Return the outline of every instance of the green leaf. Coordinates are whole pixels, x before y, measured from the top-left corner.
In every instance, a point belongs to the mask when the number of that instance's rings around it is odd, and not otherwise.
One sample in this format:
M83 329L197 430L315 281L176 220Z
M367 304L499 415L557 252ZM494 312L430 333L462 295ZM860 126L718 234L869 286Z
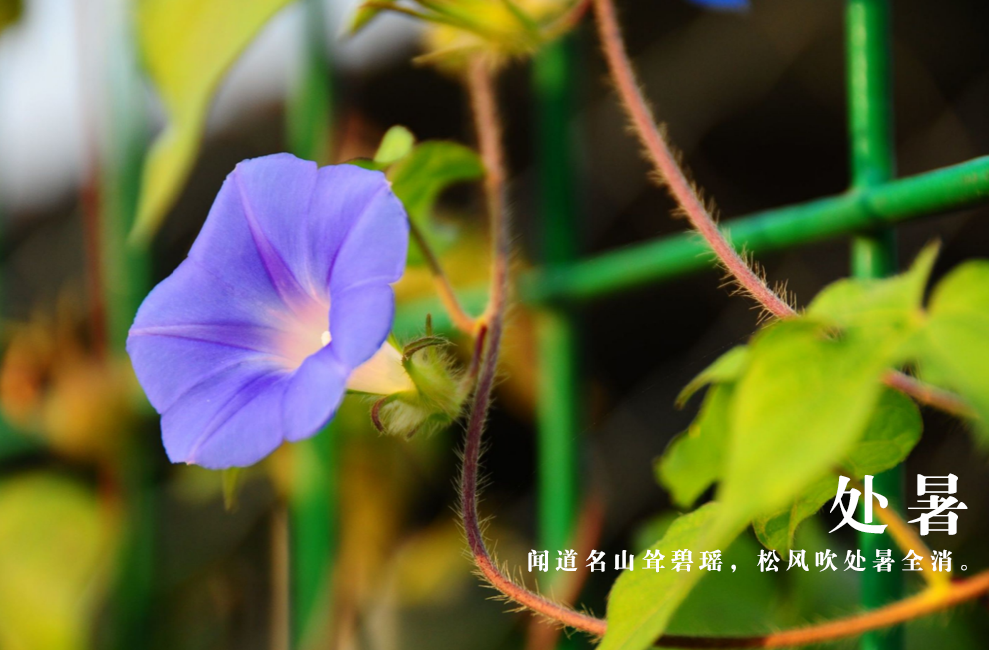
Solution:
M103 591L107 568L111 567L112 527L94 494L73 481L52 475L38 473L9 478L0 483L0 648L43 648L49 650L82 650L90 646L91 628Z
M839 463L843 474L860 480L866 475L875 475L892 468L903 462L920 439L922 428L922 420L919 409L913 401L897 391L885 388L862 437L850 450L847 456ZM825 477L815 482L790 504L773 513L755 518L753 526L760 540L765 546L782 552L792 547L795 533L802 522L817 513L822 506L834 499L838 482L838 472L832 471Z
M745 370L748 357L748 346L737 346L722 354L718 359L699 374L681 391L677 398L677 406L681 407L699 390L708 384L735 381Z
M817 513L826 502L834 499L836 493L837 477L832 473L815 481L809 486L790 504L776 512L755 518L752 523L754 532L761 543L768 548L776 550L784 557L784 552L792 547L794 537L800 524Z
M434 220L433 210L434 205L441 192L456 183L474 180L482 177L484 173L483 165L474 151L457 143L441 141L428 141L415 146L410 153L393 165L389 173L394 192L403 203L410 217L434 251L439 252L452 243L455 233L449 228L444 228ZM422 257L413 255L409 263L421 263Z
M895 467L904 461L919 441L923 430L923 421L918 407L912 400L901 393L891 389L884 389L863 436L852 448L845 459L840 463L846 475L862 478L866 475L875 475Z
M184 185L195 161L212 97L226 72L271 17L288 4L290 0L140 0L137 9L138 33L145 65L164 103L168 119L167 126L152 145L144 166L137 218L131 236L133 241L144 244L153 236Z
M979 420L976 428L984 445L989 445L989 261L979 260L962 264L945 277L936 287L929 305L929 320L917 346L918 360L922 377L936 384L958 391L975 410Z
M0 0L0 32L19 20L23 12L23 2L20 0Z
M746 519L772 512L788 503L831 470L861 438L881 393L880 376L898 360L904 339L894 336L871 336L859 329L850 330L839 337L830 336L825 327L800 318L775 324L758 334L750 348L748 369L737 385L730 415L732 434L719 498L727 508L741 512Z
M657 480L670 492L674 504L687 509L715 482L722 477L723 461L728 440L728 415L734 388L733 384L716 384L708 392L698 416L688 429L674 439L656 465Z
M682 635L758 635L769 629L778 629L785 622L779 605L780 595L775 572L759 572L755 566L760 550L759 544L752 534L742 534L723 551L723 566L721 571L706 571L685 600L677 609L667 629L667 633ZM732 563L738 567L737 572L731 572Z
M645 559L641 556L636 558L636 568L632 571L624 571L616 581L609 596L607 613L608 629L597 650L642 650L652 646L654 640L662 634L676 610L703 575L695 565L691 571L673 572L671 561L674 550L691 549L694 561L698 562L702 551L724 550L742 531L745 524L720 504L713 502L678 518L669 528L663 538L651 547L666 556L663 564L666 569L645 571Z
M414 135L404 126L397 125L390 128L385 134L374 157L374 162L386 166L390 165L403 158L411 152L415 141Z
M883 279L866 279L850 278L836 281L821 291L809 305L806 315L840 327L863 326L909 328L919 316L925 289L938 252L938 245L930 244L920 253L909 270L903 274Z

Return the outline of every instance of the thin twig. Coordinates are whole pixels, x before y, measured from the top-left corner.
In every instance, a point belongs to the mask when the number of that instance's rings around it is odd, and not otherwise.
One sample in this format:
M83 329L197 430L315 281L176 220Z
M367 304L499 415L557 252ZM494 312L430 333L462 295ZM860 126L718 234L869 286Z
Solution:
M455 328L464 333L472 336L476 335L477 321L464 310L454 290L437 257L421 231L411 218L409 220L410 234L421 252L432 275L439 297Z
M766 284L765 279L742 258L718 226L715 219L682 169L675 154L661 131L641 90L625 48L618 23L613 0L594 0L595 14L603 50L611 75L634 130L654 167L660 182L664 183L693 228L702 236L732 278L744 292L750 295L771 315L781 319L797 316L796 310ZM972 411L960 398L948 392L925 384L900 372L892 370L883 378L886 384L923 404L956 415L972 418Z
M490 224L490 235L492 250L491 286L488 304L481 318L482 322L491 322L498 312L503 312L506 306L510 255L508 218L505 209L505 173L501 126L495 99L494 82L490 65L484 57L476 56L469 64L467 82L481 158L485 168L485 193Z
M883 378L885 384L912 398L919 403L942 411L960 418L972 418L977 417L971 407L955 394L923 382L902 372L890 370Z

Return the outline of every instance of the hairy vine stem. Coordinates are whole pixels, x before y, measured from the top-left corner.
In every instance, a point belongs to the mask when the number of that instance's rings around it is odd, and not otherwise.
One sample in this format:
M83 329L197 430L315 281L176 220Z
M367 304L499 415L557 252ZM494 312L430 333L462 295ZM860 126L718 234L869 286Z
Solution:
M467 419L460 490L462 520L468 545L478 570L487 581L507 598L539 614L568 626L600 635L604 634L605 622L556 603L519 585L502 572L486 547L478 515L478 477L482 438L496 377L498 358L505 319L509 262L509 244L507 216L504 212L504 186L505 176L500 127L491 67L483 58L477 57L469 65L467 83L481 157L485 167L485 188L491 228L492 266L490 298L482 319L486 329L486 339L472 403Z
M651 109L641 90L624 45L613 0L593 0L599 35L609 71L633 128L655 169L657 181L666 186L678 205L680 212L703 238L740 289L751 296L772 316L782 319L797 316L797 311L765 282L765 278L739 254L718 226L716 220L683 170L654 117ZM948 392L926 384L899 371L891 370L883 377L884 383L921 403L957 416L972 417L972 411L960 398Z
M504 195L505 176L500 129L491 67L483 58L475 58L468 67L467 82L481 156L486 169L485 185L491 230L492 258L491 290L488 305L479 322L478 363L477 381L467 419L460 490L462 520L469 549L480 575L508 600L560 624L600 637L607 631L607 621L555 602L516 583L498 565L486 546L478 514L478 479L483 432L491 403L506 312L509 271L509 234ZM775 648L826 642L890 626L951 607L989 592L989 570L970 579L923 591L916 595L878 609L831 622L763 635L742 637L663 636L655 642L661 646L687 648ZM737 254L722 236L661 138L658 137L684 188L694 197L693 206L709 225L705 230L712 238L712 247L723 252L741 277L756 280L754 287L776 309L793 312ZM625 60L626 79L641 101L651 125L651 117L637 89L620 40L610 0L594 0L603 36L611 40L612 53Z

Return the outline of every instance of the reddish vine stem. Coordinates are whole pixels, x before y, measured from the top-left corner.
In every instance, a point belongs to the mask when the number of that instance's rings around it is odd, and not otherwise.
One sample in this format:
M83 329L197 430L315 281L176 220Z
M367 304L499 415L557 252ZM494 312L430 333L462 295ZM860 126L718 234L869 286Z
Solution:
M494 81L491 65L484 57L479 56L470 61L467 78L468 88L480 154L485 170L484 180L486 204L490 222L490 235L492 251L490 289L488 304L480 320L489 323L501 312L502 321L507 300L510 253L508 218L505 209L505 169L502 142L502 131L496 103ZM489 341L494 341L489 330Z
M609 0L593 0L603 51L623 105L640 140L661 181L665 184L690 224L704 239L731 276L770 313L780 319L795 315L795 310L770 288L762 277L756 273L727 240L678 163L675 155L660 131L650 108L641 91L625 49L615 13L614 3Z
M490 296L483 320L487 331L477 383L467 421L460 490L462 519L468 544L478 570L492 586L511 600L535 612L571 627L602 635L605 628L604 621L557 604L517 584L500 570L485 544L477 511L479 467L482 435L491 401L505 317L509 261L508 228L507 217L504 213L504 183L505 177L500 128L491 69L481 57L470 63L467 82L481 156L486 171L485 186L491 228L493 253Z
M601 45L613 80L624 108L638 137L655 169L659 181L664 183L693 228L703 237L720 262L742 290L753 297L769 314L781 319L797 316L797 311L766 284L763 277L742 258L718 226L715 219L682 169L675 154L658 126L647 101L642 93L626 51L617 18L613 0L593 0ZM883 378L884 383L921 403L957 416L972 417L972 411L960 398L948 392L925 384L901 372L891 370Z
M602 532L604 521L604 504L599 495L592 495L583 507L571 545L582 557L591 552L597 545ZM551 625L540 617L531 617L527 633L526 650L551 650L557 647L561 629L559 625ZM567 573L559 583L562 603L568 605L577 601L590 572L587 566L579 566L577 572Z
M972 418L976 416L969 405L956 395L952 393L925 383L899 371L889 370L882 380L886 385L910 397L919 403L937 409L954 416L964 418Z

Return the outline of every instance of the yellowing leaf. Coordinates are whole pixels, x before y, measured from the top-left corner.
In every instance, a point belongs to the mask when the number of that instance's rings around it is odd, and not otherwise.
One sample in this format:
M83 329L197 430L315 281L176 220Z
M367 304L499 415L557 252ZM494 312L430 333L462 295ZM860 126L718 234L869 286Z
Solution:
M79 650L89 647L90 629L101 594L113 538L113 526L102 511L95 495L73 481L52 475L34 474L5 480L0 485L0 647L12 649Z
M155 232L174 203L194 164L211 100L219 83L228 69L271 17L291 0L139 0L137 14L139 39L146 67L164 103L167 114L167 126L152 145L144 166L137 218L131 237L138 242L146 242Z

